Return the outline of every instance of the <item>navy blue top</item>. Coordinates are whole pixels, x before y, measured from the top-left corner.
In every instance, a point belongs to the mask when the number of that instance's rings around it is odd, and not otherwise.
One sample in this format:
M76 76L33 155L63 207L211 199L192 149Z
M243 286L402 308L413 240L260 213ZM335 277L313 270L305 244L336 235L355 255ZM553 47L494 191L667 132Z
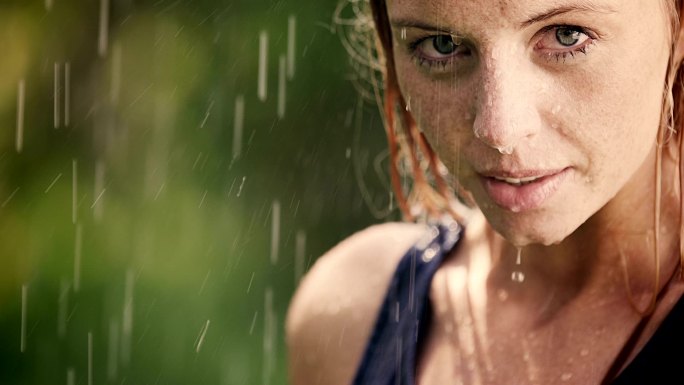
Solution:
M431 313L429 299L429 294L432 278L444 259L460 242L462 230L455 222L450 224L442 224L433 226L427 235L408 250L399 263L391 282L377 319L376 324L353 382L354 385L415 385L416 360L420 343L428 325ZM604 383L615 385L683 385L684 381L681 369L684 365L684 297L678 302L649 341L628 367L615 380Z

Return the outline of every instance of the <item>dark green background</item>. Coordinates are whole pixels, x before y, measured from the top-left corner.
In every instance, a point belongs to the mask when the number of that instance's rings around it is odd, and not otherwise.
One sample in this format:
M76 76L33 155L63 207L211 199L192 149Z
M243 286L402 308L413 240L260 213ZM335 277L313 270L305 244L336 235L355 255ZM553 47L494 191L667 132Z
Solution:
M338 0L222 0L109 0L106 53L98 55L100 0L3 0L0 4L0 270L0 384L66 384L70 370L75 384L89 384L89 334L92 342L92 384L286 384L284 315L297 282L296 253L306 268L335 243L368 224L398 218L396 209L382 215L391 205L387 184L384 133L375 104L361 101L350 79L355 76L332 19ZM296 17L295 76L286 82L286 114L281 120L277 115L279 56L287 52L288 17ZM256 97L260 31L268 33L268 97L263 103ZM234 105L242 94L245 112L241 157L233 161ZM16 148L19 83L25 84L23 146L19 153ZM55 62L58 66L60 126L54 129ZM70 69L69 125L64 125L66 62ZM75 287L76 254L81 256L79 288ZM72 217L73 184L76 188L76 222ZM274 226L274 206L280 206L279 226ZM22 286L25 293L25 314L22 318ZM274 264L271 259L272 248L279 255ZM21 352L23 318L25 347Z

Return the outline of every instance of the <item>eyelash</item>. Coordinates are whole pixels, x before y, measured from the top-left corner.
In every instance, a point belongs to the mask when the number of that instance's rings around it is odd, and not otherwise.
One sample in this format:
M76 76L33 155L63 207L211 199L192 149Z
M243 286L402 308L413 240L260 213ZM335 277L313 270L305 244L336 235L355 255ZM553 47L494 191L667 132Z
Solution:
M556 30L560 28L567 28L581 33L587 37L585 42L579 46L563 51L551 52L544 55L549 62L555 58L557 62L563 61L564 64L569 55L573 60L577 54L581 54L588 55L588 48L596 43L597 38L591 33L584 28L572 25L551 25L541 30L540 33L545 34L552 30ZM431 36L422 37L408 44L411 58L418 66L427 68L430 70L443 71L456 60L458 55L448 57L441 59L432 59L421 54L419 46L425 42L436 38L442 35L429 35Z

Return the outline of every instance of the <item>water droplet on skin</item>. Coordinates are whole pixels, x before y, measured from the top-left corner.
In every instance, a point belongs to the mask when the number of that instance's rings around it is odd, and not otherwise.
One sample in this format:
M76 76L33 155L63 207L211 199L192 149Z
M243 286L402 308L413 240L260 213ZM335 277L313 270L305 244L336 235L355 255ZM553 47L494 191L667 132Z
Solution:
M511 275L511 277L512 281L516 282L521 283L525 280L525 276L524 273L519 270L519 266L521 266L522 260L521 256L522 248L518 247L517 249L517 253L515 265L518 267Z
M497 295L498 299L502 302L504 302L508 299L508 295L509 296L507 291L503 289L501 289L497 291Z
M504 155L511 155L513 152L513 146L511 145L509 146L501 147L497 147L498 152Z
M587 349L583 349L580 351L580 355L584 357L589 355L589 350Z
M519 283L520 283L524 282L525 278L524 273L523 273L519 271L516 271L512 273L511 277L512 281Z
M571 374L573 373L565 373L561 375L561 380L563 381L567 381L571 379L573 375Z

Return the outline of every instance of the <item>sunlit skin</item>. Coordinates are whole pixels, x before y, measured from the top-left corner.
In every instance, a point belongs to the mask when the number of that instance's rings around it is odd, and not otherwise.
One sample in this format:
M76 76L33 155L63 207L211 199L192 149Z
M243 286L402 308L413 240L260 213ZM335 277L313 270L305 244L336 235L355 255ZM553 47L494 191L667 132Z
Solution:
M394 28L395 50L394 57L399 85L418 124L441 159L464 187L471 192L492 227L512 245L526 246L525 255L543 254L548 261L553 256L575 251L588 244L600 251L602 242L614 242L614 235L620 232L645 233L652 228L656 137L662 108L662 97L670 46L667 16L663 7L648 2L594 1L594 9L579 9L562 12L567 7L588 2L556 1L409 1L395 0L388 3L388 13ZM530 208L502 207L484 190L482 178L547 175L562 174L553 193ZM459 47L451 54L439 53L433 43L434 37L446 35L458 36ZM557 31L560 27L577 32L575 45L563 46L558 40ZM666 193L661 203L667 213L673 210L678 202ZM672 158L666 158L665 181L672 177Z
M669 52L668 33L664 10L652 2L596 1L596 11L572 11L520 27L527 20L556 8L582 2L562 1L396 1L389 2L389 14L394 26L395 60L401 91L410 100L413 115L441 159L467 190L471 191L491 225L508 240L520 245L534 243L551 244L560 242L593 215L605 217L625 209L621 203L628 198L615 199L601 213L595 214L614 197L636 172L642 181L650 169L638 170L653 148L660 119L663 89ZM519 212L496 205L482 187L477 174L505 174L529 171L537 174L565 169L568 174L559 189L538 208ZM450 55L438 52L433 45L434 37L450 32L459 35L462 47ZM576 43L569 47L557 42L557 26L574 26L579 33ZM640 195L653 184L642 183L642 188L632 188L628 193ZM514 150L510 155L500 153L497 148ZM417 40L426 38L415 50L411 45Z
M598 292L626 294L620 273L620 249L626 258L639 305L648 304L654 280L653 229L656 139L661 119L662 98L670 49L669 21L663 2L606 0L598 1L545 1L441 0L437 1L393 0L388 2L388 14L393 27L394 53L398 84L416 121L447 168L472 195L490 226L500 235L490 235L485 248L451 264L466 267L478 258L489 258L494 266L479 277L471 277L474 286L487 279L489 302L502 287L515 293L518 306L507 313L483 299L481 313L509 314L512 324L528 325L554 317L562 308L599 301ZM483 179L546 176L557 178L550 194L540 192L541 198L497 202L484 187ZM669 277L675 263L678 194L669 182L662 187L661 277ZM511 286L510 279L516 247L522 247L527 276L526 285ZM663 179L670 182L675 176L674 157L663 157ZM447 279L448 269L443 269L434 280ZM525 311L537 309L550 300L543 313ZM556 298L549 300L551 290Z
M659 164L657 144L672 42L666 0L386 0L392 33L396 82L413 118L455 181L471 194L478 208L465 225L464 240L434 275L430 292L433 316L417 366L417 384L601 384L621 351L628 357L617 366L623 369L648 340L684 291L684 282L672 278L679 259L679 182L677 172L677 136L664 143ZM354 373L396 262L422 230L392 226L367 230L333 249L310 275L295 299L287 322L293 355L310 353L307 360L293 359L293 377L303 384L315 374L322 384L348 384ZM622 351L656 293L662 297L632 350ZM324 313L316 308L340 298L354 304L319 323L307 321ZM656 169L661 175L657 249L655 245ZM354 267L366 258L375 263L365 274ZM345 334L332 354L328 335ZM684 51L678 47L673 56L678 65ZM345 279L371 283L351 287Z

